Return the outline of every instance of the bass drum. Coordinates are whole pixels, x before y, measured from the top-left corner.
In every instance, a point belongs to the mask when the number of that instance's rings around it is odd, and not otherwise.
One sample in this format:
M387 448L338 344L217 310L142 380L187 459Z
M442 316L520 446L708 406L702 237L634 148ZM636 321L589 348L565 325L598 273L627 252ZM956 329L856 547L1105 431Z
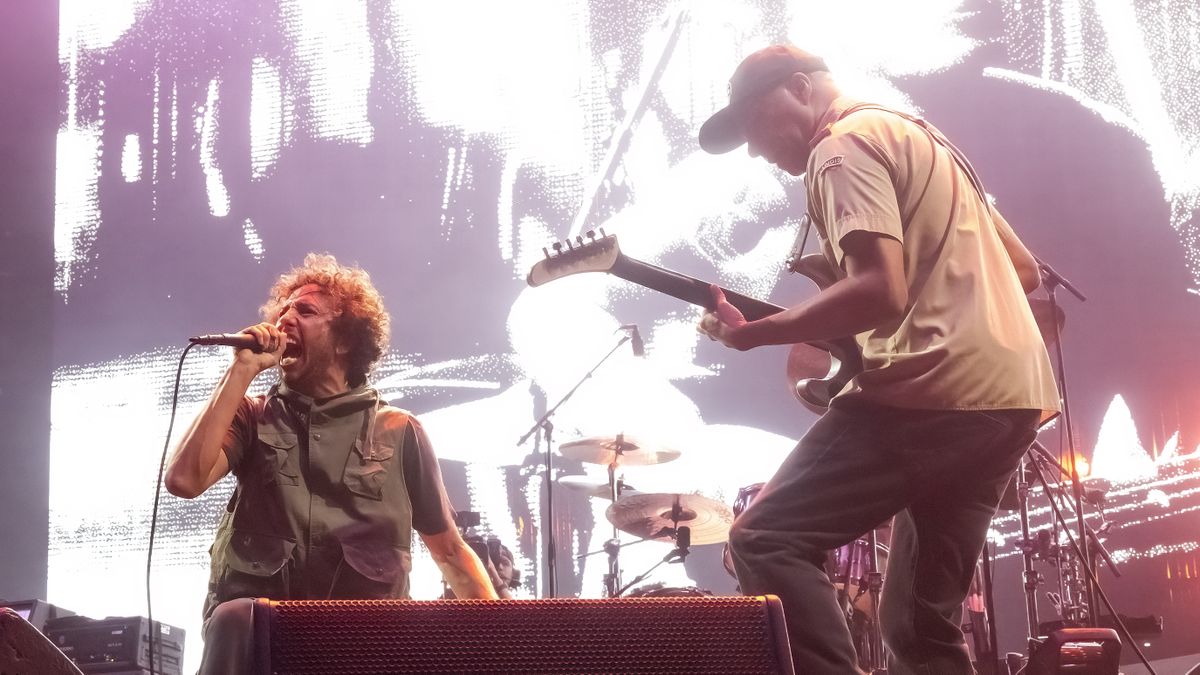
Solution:
M711 591L697 587L672 587L659 583L639 587L627 593L625 597L636 598L663 598L686 597L710 597L714 595Z

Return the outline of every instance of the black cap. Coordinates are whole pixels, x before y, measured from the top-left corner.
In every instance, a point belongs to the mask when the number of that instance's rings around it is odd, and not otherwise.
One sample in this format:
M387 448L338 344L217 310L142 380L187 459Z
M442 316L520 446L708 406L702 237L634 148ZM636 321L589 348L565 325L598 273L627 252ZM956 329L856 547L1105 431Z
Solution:
M712 154L722 154L733 150L746 142L742 121L746 102L759 95L770 91L798 72L809 73L829 70L823 59L790 45L774 45L755 52L744 59L734 72L729 84L730 98L729 104L711 116L700 128L698 138L701 149Z

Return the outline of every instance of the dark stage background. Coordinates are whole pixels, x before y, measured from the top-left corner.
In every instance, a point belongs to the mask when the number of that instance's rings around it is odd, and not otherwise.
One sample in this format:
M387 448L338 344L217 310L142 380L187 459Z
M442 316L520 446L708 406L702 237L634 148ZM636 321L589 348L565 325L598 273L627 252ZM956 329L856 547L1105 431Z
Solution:
M3 395L5 423L0 596L36 595L95 616L144 613L143 574L154 480L166 428L175 360L188 335L235 330L252 322L273 278L309 251L328 251L371 272L393 315L392 347L374 381L389 399L420 414L434 440L456 507L482 512L481 532L500 537L516 554L526 598L545 591L539 448L515 440L616 342L618 325L637 322L648 339L644 361L621 350L556 416L556 440L625 433L680 449L680 461L626 473L639 490L695 492L729 504L741 487L764 480L815 418L792 401L783 376L785 349L732 353L696 338L694 309L607 276L583 275L528 290L523 277L549 242L603 225L626 253L784 304L808 297L808 282L781 273L804 204L800 182L742 154L708 157L695 147L695 129L726 97L726 77L744 54L771 41L789 40L825 56L849 93L926 115L970 155L998 206L1030 247L1089 296L1083 304L1063 292L1065 354L1079 447L1089 461L1088 487L1108 489L1106 541L1124 576L1101 575L1123 613L1164 615L1168 630L1145 648L1153 659L1198 651L1200 404L1200 14L1189 0L1093 3L1064 0L896 2L490 2L73 0L51 10L32 2L6 6L5 70L15 85L3 99L5 294ZM155 554L155 616L188 628L195 659L210 537L231 484L191 502L164 497ZM573 560L606 539L605 504L561 489L556 492L560 593L600 596L603 559ZM1001 650L1021 651L1024 626L1013 514L1000 514L994 529ZM649 581L733 592L717 546L704 546L683 565L664 566ZM230 359L226 349L202 349L185 365L179 418L193 415ZM631 546L621 561L628 580L664 556L667 544ZM435 566L421 553L414 569L414 596L428 599L441 592ZM602 477L603 468L560 460L559 472ZM1061 424L1041 434L1048 447L1060 448ZM1043 499L1032 516L1040 530L1050 522Z

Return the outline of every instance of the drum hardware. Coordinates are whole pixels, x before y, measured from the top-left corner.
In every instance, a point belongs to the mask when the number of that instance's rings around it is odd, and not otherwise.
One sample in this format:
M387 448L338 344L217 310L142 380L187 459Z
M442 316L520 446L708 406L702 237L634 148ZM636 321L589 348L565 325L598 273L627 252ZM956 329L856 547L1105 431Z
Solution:
M1066 504L1078 505L1082 490L1077 481L1073 480L1076 495L1069 494L1062 483L1051 484L1043 471L1058 472L1060 476L1076 479L1074 473L1060 464L1040 442L1034 441L1019 465L1017 475L1022 537L1018 544L1023 556L1028 632L1028 655L1013 653L1007 655L1010 673L1016 667L1027 673L1049 673L1046 664L1060 661L1064 664L1078 655L1077 643L1093 644L1103 651L1113 665L1093 672L1115 672L1123 637L1150 671L1154 672L1124 621L1100 588L1094 571L1100 558L1119 576L1115 563L1101 542L1096 530L1083 522L1083 538L1073 535L1062 507ZM1036 477L1050 505L1053 519L1048 553L1045 544L1029 536L1029 474ZM1034 560L1041 558L1055 564L1060 573L1060 593L1048 593L1060 616L1060 621L1045 623L1038 622L1036 595L1043 578L1032 567ZM1098 609L1089 604L1087 594L1079 589L1085 583L1095 590L1095 594L1105 605L1117 631L1086 625L1097 622ZM1067 544L1059 544L1058 532L1065 537ZM1102 533L1111 525L1106 522L1099 527ZM1076 513L1077 520L1083 520L1083 513Z
M686 597L712 597L713 593L710 590L694 586L682 587L675 587L667 586L661 583L654 583L634 589L628 593L625 597L636 598L663 598Z
M584 475L567 475L556 478L558 485L594 498L611 499L611 487L609 482L597 482ZM630 492L635 493L640 492L621 479L618 479L617 486L620 493Z
M594 437L581 439L560 445L559 452L564 457L594 464L606 464L608 476L608 483L598 484L585 481L578 477L561 477L558 481L585 491L589 496L609 499L616 503L620 501L628 486L616 473L620 465L652 465L673 461L681 455L681 451L652 445L622 434L612 437ZM619 555L622 545L619 539L619 526L614 521L612 538L606 541L601 551L608 555L608 570L604 577L605 597L618 597L622 588L620 576Z
M866 577L870 602L870 612L873 619L867 626L865 637L866 654L859 654L860 662L869 672L887 671L887 659L884 649L878 609L883 580L879 557L879 543L876 529L871 529L868 534L869 552L868 560L869 566Z
M663 563L683 562L691 550L689 546L723 542L727 539L733 516L723 503L700 495L672 493L635 493L619 497L606 510L606 517L614 525L614 534L619 530L639 537L639 541L671 541L676 545L664 558L624 586L617 584L605 587L610 597L619 597L628 589L641 582ZM610 565L615 566L615 552L610 558Z
M609 506L605 515L616 528L637 537L668 542L676 540L678 528L685 526L689 528L690 544L699 545L719 543L727 540L733 517L732 512L724 503L698 494L668 493L637 493L624 496Z
M669 462L679 458L682 454L679 450L658 446L625 434L619 434L614 437L591 437L563 443L559 446L558 453L566 458L588 463L607 466L616 465L651 465Z
M553 524L553 464L552 441L553 425L549 420L561 406L566 403L581 386L619 349L632 339L626 332L607 353L588 371L518 439L517 445L521 446L536 434L535 453L540 445L544 433L545 445L544 455L546 467L544 477L546 497L544 520L547 574L546 595L553 599L557 594L557 549ZM613 454L621 454L619 446Z
M675 546L669 553L644 572L625 585L616 590L612 597L620 597L625 591L646 579L651 573L664 563L681 563L685 561L691 544L691 529L685 525L673 528L670 534Z

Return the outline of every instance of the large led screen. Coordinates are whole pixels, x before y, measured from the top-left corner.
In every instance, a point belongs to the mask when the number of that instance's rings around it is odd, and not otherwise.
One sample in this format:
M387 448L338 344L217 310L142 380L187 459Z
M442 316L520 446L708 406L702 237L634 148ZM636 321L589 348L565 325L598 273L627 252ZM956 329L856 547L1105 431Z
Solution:
M1077 444L1088 461L1088 487L1105 493L1106 545L1125 576L1101 578L1123 613L1168 615L1175 630L1146 641L1161 655L1184 651L1197 623L1200 454L1200 13L1190 0L1088 2L1057 0L891 2L522 0L517 2L363 0L61 0L55 246L57 296L51 442L49 600L92 616L145 614L144 576L154 485L167 428L176 361L190 334L235 331L254 322L273 278L314 250L366 268L382 292L393 320L391 348L371 380L387 399L418 414L431 434L456 509L480 513L479 533L497 537L514 552L524 598L546 594L545 440L517 440L636 324L647 344L644 358L620 348L556 411L551 443L624 434L680 452L676 462L623 469L626 482L644 492L693 493L730 505L742 487L765 480L815 418L788 393L785 347L730 353L696 334L697 308L613 276L583 273L529 289L524 276L552 242L604 228L627 255L785 305L811 296L816 286L782 270L805 207L801 182L744 153L706 156L695 142L697 128L727 97L727 78L741 57L764 44L787 40L824 56L847 93L927 116L972 157L996 203L1029 246L1088 297L1056 293L1065 317L1061 343ZM155 617L188 629L188 669L195 668L211 538L233 485L227 480L192 502L164 495L157 525L151 587ZM603 500L560 485L553 493L559 595L601 596L607 560L594 552L612 535ZM1019 578L1016 514L1004 510L994 523L1000 621L1011 650L1023 649ZM662 564L645 582L734 592L717 545L705 545L681 564ZM184 364L176 433L198 410L231 358L227 348L195 349ZM629 581L663 558L671 545L650 541L623 549L620 565ZM435 598L443 591L437 567L419 551L412 572L414 598ZM557 457L554 472L603 482L606 467ZM1034 530L1049 530L1048 506L1034 494ZM1062 423L1041 434L1055 452L1064 447ZM1054 569L1044 564L1050 592L1058 590Z

